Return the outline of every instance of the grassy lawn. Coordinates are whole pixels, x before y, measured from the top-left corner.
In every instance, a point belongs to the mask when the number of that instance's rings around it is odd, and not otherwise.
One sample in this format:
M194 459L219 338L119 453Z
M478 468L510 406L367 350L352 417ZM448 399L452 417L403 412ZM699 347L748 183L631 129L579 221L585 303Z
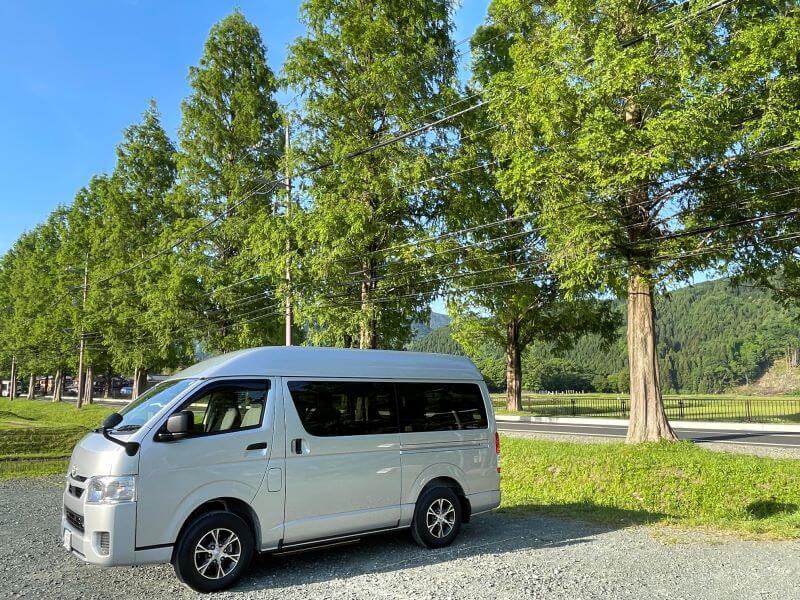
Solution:
M675 420L749 421L767 423L800 423L800 397L792 396L689 395L664 395L665 409L669 418ZM597 393L552 395L548 394L523 393L523 412L510 412L505 409L506 403L504 394L491 394L497 414L504 415L563 416L627 418L630 405L628 396L623 394L603 394Z
M711 452L697 447L688 442L634 446L622 444L581 444L504 437L502 451L503 506L507 510L533 510L545 513L594 520L617 526L654 523L691 527L697 526L774 538L800 538L800 461L771 459ZM0 405L0 479L65 473L71 448L89 430L97 426L111 408L94 405L79 410L69 404L22 400L1 400Z
M800 538L800 460L763 458L736 454L717 453L699 448L689 442L632 446L621 443L587 444L533 440L504 437L502 443L502 477L503 507L508 510L532 510L555 515L574 517L621 526L654 523L686 527L703 527L742 534L781 539Z
M79 410L67 403L53 404L49 402L16 399L12 400L0 400L0 479L25 476L60 474L66 471L67 461L74 445L88 431L98 426L104 417L114 409L97 405L87 406Z

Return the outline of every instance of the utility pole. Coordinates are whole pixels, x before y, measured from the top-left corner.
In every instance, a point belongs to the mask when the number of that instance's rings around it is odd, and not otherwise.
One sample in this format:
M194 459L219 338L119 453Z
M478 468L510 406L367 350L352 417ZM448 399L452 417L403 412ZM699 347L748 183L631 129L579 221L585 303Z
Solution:
M293 318L291 268L291 233L287 234L286 250L287 248L285 279L286 283L285 302L285 346L293 346L292 332ZM289 158L290 140L290 121L287 113L285 128L285 148L284 152L285 162L286 215L287 221L287 232L290 232L291 223L290 219L291 215L292 202L291 195L292 188L291 173L291 167Z
M87 251L85 259L83 274L82 299L81 329L79 351L78 381L77 390L77 408L81 408L83 404L85 393L84 357L85 351L85 340L86 338L83 321L85 315L85 311L87 299L88 287L88 265L89 255Z

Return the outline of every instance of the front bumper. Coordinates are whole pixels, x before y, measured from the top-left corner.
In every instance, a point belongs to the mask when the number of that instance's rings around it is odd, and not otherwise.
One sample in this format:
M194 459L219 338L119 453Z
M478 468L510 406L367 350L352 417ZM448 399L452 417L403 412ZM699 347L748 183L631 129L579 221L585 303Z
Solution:
M61 530L65 548L86 562L103 566L136 565L135 538L136 508L135 501L111 505L102 505L88 504L72 495L69 491L64 491ZM67 518L68 510L78 517Z

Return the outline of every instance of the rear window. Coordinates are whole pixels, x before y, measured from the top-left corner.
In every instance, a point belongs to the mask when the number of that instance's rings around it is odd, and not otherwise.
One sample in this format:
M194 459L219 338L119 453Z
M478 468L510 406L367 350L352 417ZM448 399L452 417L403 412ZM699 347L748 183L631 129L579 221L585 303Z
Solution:
M480 429L488 427L486 410L479 385L464 383L396 383L402 432L414 432Z
M373 382L306 381L289 381L288 385L290 393L305 430L311 435L327 437L395 433L399 432L393 386L391 383Z

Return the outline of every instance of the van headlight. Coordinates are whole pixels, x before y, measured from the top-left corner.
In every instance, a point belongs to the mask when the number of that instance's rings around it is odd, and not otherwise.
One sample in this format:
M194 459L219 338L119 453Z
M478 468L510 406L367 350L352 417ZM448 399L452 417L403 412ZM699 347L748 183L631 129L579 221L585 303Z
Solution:
M136 500L135 483L135 476L129 475L127 476L108 476L92 477L87 481L86 494L86 503L97 503L114 504Z

